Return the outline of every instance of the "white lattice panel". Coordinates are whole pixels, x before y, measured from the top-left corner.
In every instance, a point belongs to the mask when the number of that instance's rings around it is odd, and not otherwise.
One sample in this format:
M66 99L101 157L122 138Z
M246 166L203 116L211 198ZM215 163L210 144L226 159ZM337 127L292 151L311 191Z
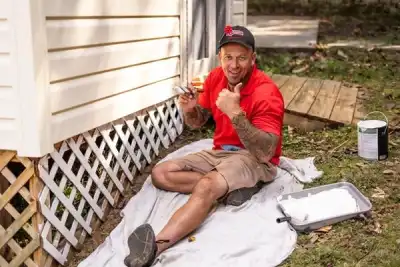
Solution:
M55 259L61 264L65 264L71 247L79 248L88 234L92 235L94 223L99 220L104 222L107 207L115 207L126 186L126 182L134 182L137 172L141 172L146 165L152 162L154 156L159 154L161 143L166 149L183 130L183 124L182 115L177 106L176 99L172 99L139 115L132 115L110 123L63 142L58 150L41 159L39 166L40 175L45 185L39 199L42 213L46 219L40 233L43 239L43 248Z

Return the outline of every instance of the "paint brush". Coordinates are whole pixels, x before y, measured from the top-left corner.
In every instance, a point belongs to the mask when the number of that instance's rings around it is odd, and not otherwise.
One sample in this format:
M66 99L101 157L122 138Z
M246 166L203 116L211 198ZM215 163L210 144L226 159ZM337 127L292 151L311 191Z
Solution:
M185 86L176 86L175 89L178 90L179 90L184 93L188 94L192 97L196 96L194 94L194 93L189 87Z

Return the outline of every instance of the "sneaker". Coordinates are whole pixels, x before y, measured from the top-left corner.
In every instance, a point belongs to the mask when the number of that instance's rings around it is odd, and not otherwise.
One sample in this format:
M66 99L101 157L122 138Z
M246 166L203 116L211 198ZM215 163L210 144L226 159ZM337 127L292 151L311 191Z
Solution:
M260 191L264 184L265 183L258 182L254 187L244 188L240 188L229 193L226 196L223 200L223 203L226 205L239 206L251 199L254 195Z
M150 267L153 263L156 257L157 251L157 243L168 242L168 240L162 241L156 241L155 232L149 224L143 224L134 230L132 234L128 237L128 246L130 251L129 255L125 258L124 262L126 266L131 267Z

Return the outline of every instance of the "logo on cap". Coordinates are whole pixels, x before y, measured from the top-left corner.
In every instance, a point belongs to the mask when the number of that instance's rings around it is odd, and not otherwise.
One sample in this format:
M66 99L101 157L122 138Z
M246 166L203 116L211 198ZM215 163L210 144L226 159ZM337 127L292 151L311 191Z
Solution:
M244 32L240 30L233 30L232 26L228 25L227 25L224 30L224 31L226 35L227 36L232 37L230 36L236 35L243 36L244 34Z

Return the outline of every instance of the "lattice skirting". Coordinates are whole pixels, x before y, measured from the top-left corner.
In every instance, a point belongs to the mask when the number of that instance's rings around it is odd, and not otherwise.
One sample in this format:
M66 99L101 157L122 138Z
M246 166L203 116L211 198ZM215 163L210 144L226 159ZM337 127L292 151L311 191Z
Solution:
M55 262L64 266L73 250L71 248L79 249L85 240L101 222L105 221L109 209L116 207L118 201L124 194L127 183L133 183L136 175L142 171L159 153L162 147L167 148L183 132L183 119L175 98L136 114L126 117L64 141L59 145L57 150L36 162L16 157L15 152L4 152L0 159L0 182L3 177L8 183L3 191L0 183L0 214L7 212L12 221L0 226L0 256L0 266L50 266ZM22 210L15 210L22 205L11 201L16 194L20 195L19 201L26 200ZM19 164L20 173L11 172L9 165ZM24 231L23 236L28 238L23 242L16 240L20 231Z

